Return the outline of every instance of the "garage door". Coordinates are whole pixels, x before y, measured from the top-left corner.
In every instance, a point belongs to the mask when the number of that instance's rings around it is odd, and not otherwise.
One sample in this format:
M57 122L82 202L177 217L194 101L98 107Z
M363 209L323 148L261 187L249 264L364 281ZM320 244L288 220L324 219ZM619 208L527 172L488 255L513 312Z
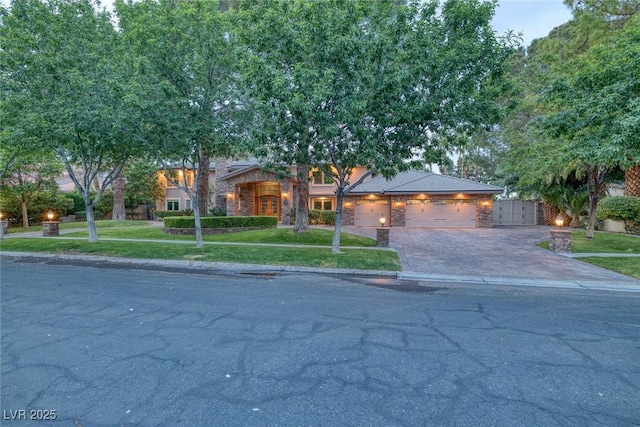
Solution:
M380 224L379 220L383 214L387 221L387 225L389 225L389 200L372 200L362 199L360 200L356 200L354 221L354 225L359 226L379 226Z
M432 227L465 228L476 228L476 211L475 200L464 200L452 199L432 201L428 200L412 199L407 201L406 210L406 226L411 227Z

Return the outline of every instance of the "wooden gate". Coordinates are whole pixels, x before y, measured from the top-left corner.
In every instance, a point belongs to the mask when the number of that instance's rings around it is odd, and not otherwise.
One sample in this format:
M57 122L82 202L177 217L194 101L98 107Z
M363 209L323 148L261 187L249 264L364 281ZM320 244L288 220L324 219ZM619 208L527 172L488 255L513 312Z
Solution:
M538 201L520 200L500 200L493 203L493 225L537 225L539 222L538 207Z

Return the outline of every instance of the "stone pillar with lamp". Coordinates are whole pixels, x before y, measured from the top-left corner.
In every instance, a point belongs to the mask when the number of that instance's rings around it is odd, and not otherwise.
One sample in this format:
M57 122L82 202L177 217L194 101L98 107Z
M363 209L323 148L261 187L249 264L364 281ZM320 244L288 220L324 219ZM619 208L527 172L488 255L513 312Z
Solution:
M561 214L556 217L555 223L558 228L550 230L550 239L549 246L552 251L557 252L572 252L571 243L571 230L567 230L563 229L564 219Z
M380 227L376 229L376 239L378 247L389 247L389 228L385 226L386 222L386 218L382 214L379 220L380 224Z
M42 227L43 237L59 236L59 221L55 221L55 216L54 212L50 210L47 214L47 221L42 221Z
M8 230L8 226L9 222L4 217L4 215L1 211L0 213L0 221L1 225L0 230L0 239L4 238L5 232L6 234Z

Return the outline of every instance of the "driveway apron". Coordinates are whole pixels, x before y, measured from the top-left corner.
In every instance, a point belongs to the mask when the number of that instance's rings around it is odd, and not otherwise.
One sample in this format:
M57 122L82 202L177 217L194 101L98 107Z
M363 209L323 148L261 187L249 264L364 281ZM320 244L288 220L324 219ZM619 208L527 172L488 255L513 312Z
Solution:
M445 229L394 227L390 229L390 246L398 251L403 271L438 275L471 276L555 280L570 281L575 280L623 282L638 284L635 279L542 249L536 246L538 242L549 239L550 227L537 226L533 227L496 227L488 229ZM344 231L375 237L376 228L343 227Z

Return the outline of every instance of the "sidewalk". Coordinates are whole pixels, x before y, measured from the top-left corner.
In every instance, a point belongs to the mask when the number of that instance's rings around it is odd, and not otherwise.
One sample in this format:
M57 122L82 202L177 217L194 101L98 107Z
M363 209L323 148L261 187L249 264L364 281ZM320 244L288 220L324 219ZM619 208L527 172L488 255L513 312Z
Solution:
M585 289L630 292L640 292L640 281L623 275L573 260L574 258L596 256L610 257L617 256L640 256L636 254L555 254L530 245L531 239L515 239L500 230L493 229L492 238L516 244L517 248L509 246L505 252L491 254L491 245L475 248L469 244L469 231L448 230L446 243L439 242L435 249L433 236L443 231L425 230L394 230L396 239L392 239L392 248L383 249L396 251L400 254L403 270L399 272L372 270L355 270L305 267L167 260L150 260L95 256L46 254L15 252L0 252L2 256L21 258L28 257L46 262L54 259L65 262L79 262L116 267L149 269L201 274L276 274L288 272L391 278L432 283L494 285L503 286L528 286L550 288ZM226 242L204 242L209 245L317 248L329 248L324 246ZM101 238L100 241L131 241L194 245L194 240L172 240ZM365 229L352 230L349 226L348 232L367 236L376 230ZM4 237L42 237L40 232L10 235ZM548 275L536 274L539 270L532 269L530 264L543 263L540 267ZM384 248L368 247L341 247L345 249L360 249L379 250ZM56 239L87 240L83 237L61 237ZM461 250L460 242L466 242L467 250ZM489 262L484 259L487 255L497 260ZM474 234L477 239L477 233L487 233L481 229ZM510 266L514 261L519 268ZM584 274L573 274L579 270ZM477 263L484 262L484 266Z

